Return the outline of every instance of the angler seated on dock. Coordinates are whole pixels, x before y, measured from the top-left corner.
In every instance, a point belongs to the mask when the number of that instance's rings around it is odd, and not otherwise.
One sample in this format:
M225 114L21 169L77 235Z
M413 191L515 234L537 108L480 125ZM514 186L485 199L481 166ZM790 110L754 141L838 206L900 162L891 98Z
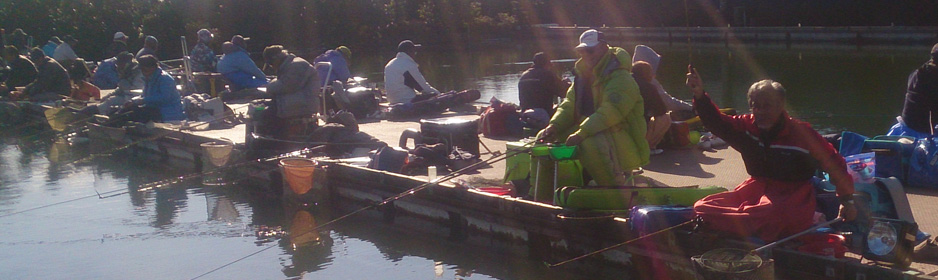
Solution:
M69 70L69 74L71 82L71 92L69 97L75 100L87 101L92 100L101 100L100 89L86 80L90 77L90 72L84 60L79 58L72 65Z
M125 51L117 55L116 58L108 59L96 68L95 75L95 81L107 80L111 83L115 84L116 88L112 93L108 95L96 106L88 106L81 110L81 113L88 115L98 114L111 115L122 108L124 104L140 94L135 94L133 90L140 90L144 88L145 84L139 65L135 59L133 54Z
M143 75L145 81L145 85L142 96L136 97L126 103L123 108L119 111L115 117L115 121L160 122L182 121L186 119L180 95L177 89L175 80L167 73L162 70L159 65L159 61L153 55L145 55L138 60L140 69Z
M938 125L938 44L935 44L931 50L931 58L909 75L904 105L901 116L897 118L898 122L890 130L886 135L896 135L911 136L917 138L923 138L935 135L934 125Z
M849 221L856 218L857 210L853 202L854 187L852 178L847 172L844 158L807 123L790 117L785 109L785 89L777 81L765 80L754 83L747 93L751 114L732 116L721 113L705 91L702 80L694 68L689 65L686 84L694 95L694 107L707 129L724 140L741 154L747 171L751 177L739 185L732 191L710 195L696 202L694 208L696 214L702 217L708 228L742 238L755 237L767 242L811 228L816 207L815 192L811 180L818 167L829 174L842 205L840 216Z
M578 146L577 156L586 172L601 186L624 186L631 172L649 163L649 153L648 144L645 138L646 127L641 95L638 87L631 75L631 55L622 48L609 46L601 32L591 29L582 33L575 49L580 58L575 65L576 77L546 128L539 133L538 138L547 142L563 142L568 146Z
M66 70L61 65L51 58L46 56L42 50L38 48L33 48L30 52L30 60L34 62L37 72L37 79L25 87L25 89L21 92L15 90L12 94L13 99L37 102L49 102L63 99L70 94L70 85L69 76Z
M287 51L279 44L266 47L263 54L266 64L276 71L277 77L268 84L267 92L273 99L266 103L267 107L263 116L265 130L271 132L272 136L284 140L290 133L289 129L295 122L308 123L313 115L317 113L320 103L317 94L318 84L316 70L305 60Z
M219 60L217 64L217 69L228 81L231 93L247 89L254 89L268 84L268 81L264 73L249 56L243 46L239 46L237 42L243 42L243 38L238 34L229 42L223 42L222 47L223 55Z
M399 43L397 56L386 64L384 73L386 94L391 108L390 113L392 117L411 117L442 112L453 106L470 102L479 98L479 91L472 90L457 92L453 91L443 94L428 83L420 71L414 59L417 48L421 46L407 39Z
M533 58L533 63L531 67L523 72L518 82L519 96L519 103L522 111L539 108L544 110L549 115L554 114L554 104L558 97L562 99L570 85L569 82L562 81L558 75L553 71L553 64L547 54L538 51Z
M9 69L4 76L5 81L0 81L0 97L6 97L10 92L15 90L18 87L23 87L35 81L37 75L37 71L32 61L24 56L20 55L19 50L15 47L11 45L6 45L2 51L2 56Z
M200 29L197 33L198 41L189 54L192 70L194 72L215 72L216 64L218 60L213 50L208 45L215 36L207 29Z

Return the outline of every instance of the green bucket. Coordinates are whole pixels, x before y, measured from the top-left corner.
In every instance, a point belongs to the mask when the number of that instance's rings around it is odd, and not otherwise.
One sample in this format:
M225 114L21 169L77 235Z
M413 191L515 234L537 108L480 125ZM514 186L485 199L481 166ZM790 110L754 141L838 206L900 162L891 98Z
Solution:
M553 160L565 160L570 159L574 157L576 153L576 146L571 146L561 145L559 146L550 147L549 151L550 155Z

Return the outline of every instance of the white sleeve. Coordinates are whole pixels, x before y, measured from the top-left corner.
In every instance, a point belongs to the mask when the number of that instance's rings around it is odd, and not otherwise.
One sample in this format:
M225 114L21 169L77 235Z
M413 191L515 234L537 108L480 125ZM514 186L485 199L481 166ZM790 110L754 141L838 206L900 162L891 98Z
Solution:
M439 94L440 92L429 84L424 77L415 63L410 67L409 71L412 75L415 81L423 88L422 92L426 93L430 93Z

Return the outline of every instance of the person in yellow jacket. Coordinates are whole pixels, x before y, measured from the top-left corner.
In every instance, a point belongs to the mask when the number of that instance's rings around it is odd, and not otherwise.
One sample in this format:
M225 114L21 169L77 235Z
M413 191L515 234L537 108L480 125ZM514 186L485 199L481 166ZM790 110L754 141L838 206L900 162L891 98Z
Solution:
M582 33L576 51L581 58L575 64L576 77L566 96L551 119L548 126L539 133L538 138L548 142L562 141L569 146L578 146L577 156L586 172L601 186L624 185L631 171L648 164L650 153L648 143L645 139L646 125L644 117L644 105L638 86L631 75L631 56L625 49L608 46L601 32L591 29Z

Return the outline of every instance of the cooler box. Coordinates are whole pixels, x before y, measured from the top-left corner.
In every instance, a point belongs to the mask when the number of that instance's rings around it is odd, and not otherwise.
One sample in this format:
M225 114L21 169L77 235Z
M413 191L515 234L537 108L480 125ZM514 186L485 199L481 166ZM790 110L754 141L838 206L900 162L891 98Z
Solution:
M629 214L629 223L631 231L638 236L646 235L660 230L686 222L691 220L695 217L695 213L692 207L684 206L639 205L632 208Z
M420 119L420 128L421 136L426 144L444 143L448 151L452 151L453 147L458 147L462 150L470 153L474 155L480 155L479 146L479 137L478 133L479 125L479 116L456 116L431 119Z
M555 191L554 204L562 207L574 209L607 210L626 210L637 205L672 205L691 206L697 201L709 195L726 191L725 188L716 186L698 187L615 187L585 188L566 186Z
M523 152L519 153L519 151L524 151L526 148L525 143L516 141L517 142L506 142L506 154L510 156L506 160L506 168L503 183L516 180L528 179L531 169L531 156L529 152Z

